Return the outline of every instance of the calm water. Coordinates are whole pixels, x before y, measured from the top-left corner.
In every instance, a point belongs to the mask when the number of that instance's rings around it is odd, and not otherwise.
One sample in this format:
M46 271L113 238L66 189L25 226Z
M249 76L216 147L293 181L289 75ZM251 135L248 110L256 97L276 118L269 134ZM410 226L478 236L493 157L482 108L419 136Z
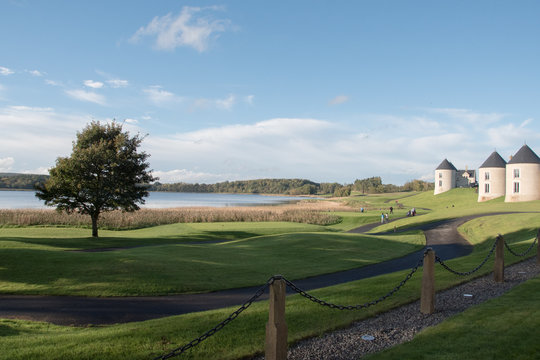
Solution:
M186 193L164 192L151 192L145 203L142 207L149 208L160 208L183 207L201 206L216 207L239 206L271 205L285 203L297 200L303 199L302 197L270 196L243 194L224 194L202 193ZM36 198L34 191L0 191L0 209L24 209L22 208L34 209L51 208L44 205L43 201Z

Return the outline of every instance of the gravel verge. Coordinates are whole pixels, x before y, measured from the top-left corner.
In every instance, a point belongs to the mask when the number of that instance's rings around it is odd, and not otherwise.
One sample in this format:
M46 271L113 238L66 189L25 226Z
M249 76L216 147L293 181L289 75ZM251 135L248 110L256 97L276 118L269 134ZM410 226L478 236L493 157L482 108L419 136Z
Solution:
M419 301L397 308L368 319L354 323L348 328L327 333L320 337L303 340L289 348L287 359L292 360L322 359L327 360L341 360L358 359L367 354L376 352L411 340L418 332L427 327L436 325L451 316L461 312L472 306L502 295L517 285L540 274L540 266L536 262L536 257L505 268L505 283L494 283L492 273L447 290L441 291L436 294L436 310L434 314L424 315L420 313ZM372 341L362 339L366 334L374 337Z

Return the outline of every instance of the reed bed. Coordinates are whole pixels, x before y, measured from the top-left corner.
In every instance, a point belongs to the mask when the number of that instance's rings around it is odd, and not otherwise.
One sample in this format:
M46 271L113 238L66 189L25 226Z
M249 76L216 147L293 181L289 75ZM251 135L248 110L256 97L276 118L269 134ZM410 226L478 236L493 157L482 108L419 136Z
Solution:
M319 225L331 225L340 222L340 217L332 213L332 211L346 211L351 209L336 203L317 201L307 201L296 204L277 206L237 207L216 208L212 207L196 207L157 209L144 209L134 212L113 211L104 213L100 216L99 223L100 228L109 229L134 229L176 223L229 222L270 222L281 221L314 224ZM0 210L0 227L35 226L62 226L91 227L90 216L77 213L69 214L52 210L15 209L13 210Z

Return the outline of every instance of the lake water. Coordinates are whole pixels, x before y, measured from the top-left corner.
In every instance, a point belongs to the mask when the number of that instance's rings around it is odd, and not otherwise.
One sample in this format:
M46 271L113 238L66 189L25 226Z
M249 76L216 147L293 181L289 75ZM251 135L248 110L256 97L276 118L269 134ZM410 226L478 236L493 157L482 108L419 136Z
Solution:
M146 204L140 206L144 208L157 208L190 207L202 206L211 207L246 206L269 205L275 205L300 200L306 198L300 197L278 196L272 196L245 194L225 194L203 193L187 193L165 192L150 192L150 196L146 198ZM35 192L31 191L0 191L0 209L38 209L51 208L44 205L44 202L35 197Z

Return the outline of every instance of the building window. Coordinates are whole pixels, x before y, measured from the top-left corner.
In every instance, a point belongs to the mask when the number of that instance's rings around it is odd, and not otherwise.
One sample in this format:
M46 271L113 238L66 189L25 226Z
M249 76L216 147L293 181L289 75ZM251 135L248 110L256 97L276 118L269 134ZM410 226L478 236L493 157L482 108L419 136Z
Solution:
M514 182L513 185L513 193L519 193L520 183L518 182Z
M489 172L485 172L485 180L490 180L490 173Z
M485 193L490 193L490 184L486 183L485 186Z
M443 173L439 172L439 178L442 178L442 174Z
M520 178L520 169L514 169L513 172L514 178Z
M439 180L439 187L442 187L442 180Z

